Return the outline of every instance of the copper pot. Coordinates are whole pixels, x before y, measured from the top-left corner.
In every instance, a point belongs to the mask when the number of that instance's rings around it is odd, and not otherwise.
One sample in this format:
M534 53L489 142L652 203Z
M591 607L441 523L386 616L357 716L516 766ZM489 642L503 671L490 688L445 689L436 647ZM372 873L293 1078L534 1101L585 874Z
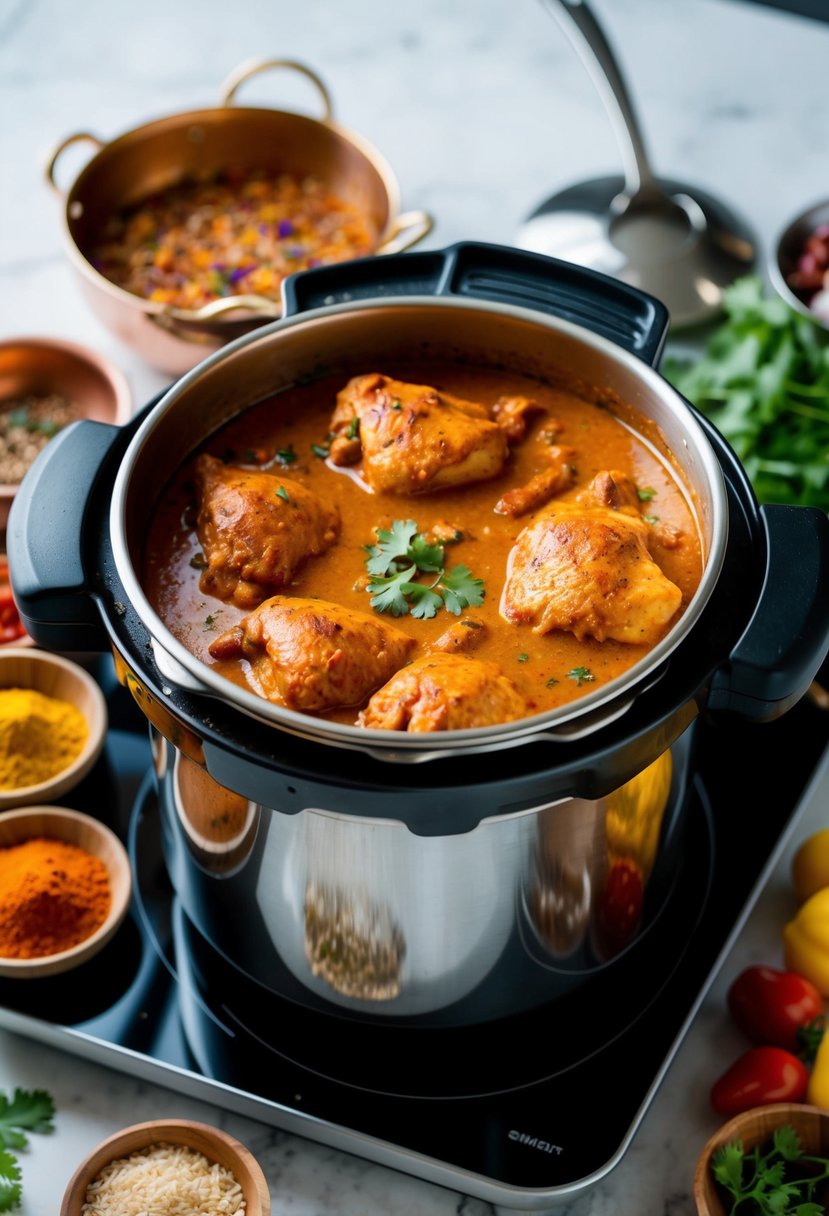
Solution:
M178 113L136 127L108 143L88 132L77 132L63 139L51 154L45 171L49 184L64 200L63 227L69 255L85 298L100 321L152 365L173 375L186 371L224 343L282 314L282 302L256 295L230 296L191 311L147 300L113 284L94 267L90 256L110 216L191 175L210 176L230 167L287 173L299 179L310 175L363 213L376 235L373 253L402 252L429 233L433 219L424 211L400 212L399 186L389 164L366 140L333 121L331 96L320 78L307 66L291 60L267 59L241 64L221 86L219 104L214 108ZM298 72L313 83L322 101L321 119L274 109L235 106L235 94L243 82L262 72L279 68ZM91 143L97 150L65 194L56 181L56 167L63 152L73 144Z

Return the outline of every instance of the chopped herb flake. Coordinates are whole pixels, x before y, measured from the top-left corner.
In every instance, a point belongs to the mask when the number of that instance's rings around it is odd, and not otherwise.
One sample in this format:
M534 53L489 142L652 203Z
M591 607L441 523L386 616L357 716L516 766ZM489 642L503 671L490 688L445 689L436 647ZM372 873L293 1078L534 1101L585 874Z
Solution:
M530 656L525 652L523 652L518 655L518 662L523 664L527 662Z
M648 523L654 525L660 521L660 516L653 514L646 514L641 517Z
M283 500L284 502L289 503L291 502L290 496L284 486L285 485L280 484L275 492L276 496Z
M583 683L595 681L596 677L586 667L580 666L572 669L567 673L567 677L577 682L579 688Z
M197 551L190 559L189 563L192 568L202 570L208 568L208 563L203 553Z
M346 432L346 438L351 440L357 437L359 433L360 423L359 418L355 415L350 422Z
M546 682L546 687L551 688L558 684L559 680L554 677L550 677Z
M311 444L311 452L320 459L326 459L329 454L329 448L325 446L317 444Z
M278 449L276 453L277 458L282 465L289 465L293 463L297 460L297 455L291 443L286 449Z
M656 490L652 487L639 487L637 490L637 495L640 501L645 502L651 501L656 495Z

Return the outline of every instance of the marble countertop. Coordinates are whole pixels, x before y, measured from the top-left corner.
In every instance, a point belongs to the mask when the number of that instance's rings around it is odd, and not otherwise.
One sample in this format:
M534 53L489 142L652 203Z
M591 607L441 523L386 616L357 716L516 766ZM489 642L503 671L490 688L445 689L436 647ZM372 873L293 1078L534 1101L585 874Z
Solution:
M169 378L145 365L93 319L79 293L60 240L60 205L43 182L44 160L65 135L87 129L106 139L156 116L214 103L220 83L235 65L260 54L300 59L315 67L331 89L337 119L378 146L396 170L405 208L427 208L437 221L424 249L469 238L509 244L521 220L550 193L580 179L620 171L618 148L600 100L570 45L536 0L424 0L406 8L376 0L316 0L299 6L282 0L250 0L236 7L210 0L64 3L60 0L0 0L0 163L4 168L0 217L0 336L49 335L85 342L124 370L139 405L164 386ZM765 254L790 215L829 193L826 156L829 25L739 0L596 0L595 7L625 67L658 172L691 181L728 201L751 223ZM56 1135L34 1138L24 1164L24 1216L54 1212L76 1163L105 1135L135 1121L162 1116L192 1116L230 1128L253 1149L267 1172L278 1216L449 1216L483 1216L489 1205L281 1132L0 1030L0 1087L47 1087L58 1104ZM591 1191L561 1208L571 1216L608 1216L622 1211L679 1216L693 1211L690 1190L694 1159L718 1120L706 1106L709 1082L741 1049L722 1012L726 981L748 960L771 958L788 908L787 859L796 836L829 817L829 778L825 778L784 848L767 886L620 1165ZM248 85L250 103L312 109L317 103L302 80L273 77ZM60 159L67 185L84 160L77 148Z

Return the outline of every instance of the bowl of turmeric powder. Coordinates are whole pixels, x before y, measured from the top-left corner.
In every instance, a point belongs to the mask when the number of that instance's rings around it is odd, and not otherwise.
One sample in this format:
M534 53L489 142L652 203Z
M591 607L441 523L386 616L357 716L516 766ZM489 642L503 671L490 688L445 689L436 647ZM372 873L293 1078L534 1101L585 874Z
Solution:
M28 647L7 647L0 650L0 812L12 807L56 801L81 781L98 759L105 740L107 725L106 703L97 682L79 665L58 655Z
M131 867L124 846L113 831L90 815L71 809L46 805L21 808L0 816L0 976L30 979L52 975L79 966L101 950L111 939L126 916L131 892Z

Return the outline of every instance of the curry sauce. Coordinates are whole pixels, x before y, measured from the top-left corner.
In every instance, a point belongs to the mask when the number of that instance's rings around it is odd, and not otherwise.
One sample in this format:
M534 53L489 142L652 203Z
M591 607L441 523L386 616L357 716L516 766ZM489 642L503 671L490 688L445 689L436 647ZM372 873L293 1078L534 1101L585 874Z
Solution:
M366 567L367 549L395 520L414 521L420 534L444 537L446 569L462 564L484 583L483 604L465 610L462 617L487 626L473 657L497 664L526 701L528 715L543 712L573 701L624 673L647 654L647 645L578 637L559 628L541 635L502 616L501 603L510 554L521 532L548 509L546 503L516 518L493 509L503 498L545 472L545 434L572 453L572 483L552 498L553 503L573 502L603 470L622 471L636 484L639 514L648 526L648 551L662 572L681 592L681 604L665 631L679 618L696 590L702 571L701 539L691 499L670 459L645 437L649 424L633 427L628 410L590 403L579 396L510 371L432 364L425 366L375 369L404 381L432 384L437 390L491 408L504 395L532 397L541 409L528 419L525 437L512 445L501 473L487 480L415 495L370 489L359 467L336 467L329 457L332 412L346 376L330 377L287 390L244 411L193 453L164 491L153 512L145 550L143 581L149 599L168 628L190 652L242 687L249 688L247 660L212 659L208 647L249 611L204 593L199 586L204 563L196 527L195 458L205 451L236 467L266 471L302 485L339 512L341 524L336 544L305 561L280 594L329 601L372 615ZM430 619L382 614L384 619L416 642L408 661L417 660L458 619L443 608ZM362 704L325 713L332 720L354 724ZM274 593L263 588L262 600Z

